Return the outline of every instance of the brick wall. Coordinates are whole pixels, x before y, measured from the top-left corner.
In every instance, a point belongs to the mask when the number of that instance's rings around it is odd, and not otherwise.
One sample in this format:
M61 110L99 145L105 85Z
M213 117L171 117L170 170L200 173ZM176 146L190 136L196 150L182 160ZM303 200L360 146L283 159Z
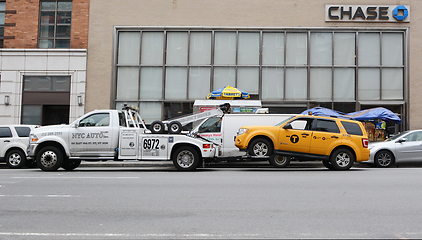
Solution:
M4 48L37 48L38 36L39 10L40 0L6 0L6 11L8 11L5 16L5 33ZM71 40L71 48L76 48L87 49L88 30L89 10L89 0L73 0L72 15Z

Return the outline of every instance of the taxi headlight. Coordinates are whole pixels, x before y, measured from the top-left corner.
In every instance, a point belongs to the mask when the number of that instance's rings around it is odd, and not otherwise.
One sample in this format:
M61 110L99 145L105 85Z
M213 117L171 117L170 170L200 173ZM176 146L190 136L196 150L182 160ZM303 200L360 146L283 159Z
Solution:
M246 128L240 128L237 133L237 135L240 135L248 132L250 130Z

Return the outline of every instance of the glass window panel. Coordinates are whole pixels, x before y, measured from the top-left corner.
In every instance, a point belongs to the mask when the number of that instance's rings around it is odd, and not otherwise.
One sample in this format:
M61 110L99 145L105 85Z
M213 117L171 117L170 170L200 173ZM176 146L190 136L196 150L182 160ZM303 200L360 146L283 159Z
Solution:
M161 67L142 67L141 70L141 78L140 83L141 81L140 90L140 99L146 99L161 100L162 98L162 78L163 68Z
M359 68L358 77L358 94L359 100L380 100L380 70L377 68Z
M262 64L265 65L283 65L284 63L284 33L263 33L263 39L262 60Z
M24 91L52 91L53 87L52 86L52 77L48 76L24 76Z
M69 92L70 90L70 80L71 80L70 76L55 76L53 77L52 78L53 87L52 90L55 91L64 91Z
M234 65L236 62L236 33L234 32L216 32L215 35L215 47L214 64L219 65L226 65L230 64Z
M54 41L51 39L40 39L39 42L39 48L53 48L54 44Z
M379 66L380 64L380 38L379 33L359 33L358 50L358 58L359 66Z
M145 120L146 124L151 124L153 121L161 119L162 106L160 102L140 102L140 104L139 108L140 108L139 112L141 117Z
M209 67L190 67L189 72L189 99L205 99L210 91L210 78L211 68Z
M0 13L0 24L4 25L5 21L5 13Z
M286 46L286 59L287 65L306 65L307 63L307 34L305 33L287 33Z
M238 71L237 88L238 88L251 94L258 94L259 84L259 68L257 67L238 67Z
M211 33L209 32L191 32L190 51L190 58L189 56L190 65L210 65L211 61Z
M262 99L267 100L275 99L279 100L283 99L284 95L284 69L282 68L274 68L266 67L262 69Z
M162 65L163 63L163 46L164 36L163 32L143 32L142 35L142 47L141 64L146 65Z
M0 26L0 37L4 37L4 26Z
M334 101L354 101L355 99L355 69L353 68L335 68L334 71Z
M5 11L6 3L7 2L0 2L0 11Z
M54 26L46 25L41 25L40 30L40 37L54 37Z
M310 60L312 65L332 65L332 34L330 33L311 33L310 40Z
M335 33L334 36L334 64L337 65L355 65L355 33Z
M383 66L402 66L403 64L403 37L402 33L383 33L382 36L382 62Z
M214 67L214 76L213 89L211 90L216 90L225 86L229 85L233 87L235 87L235 67Z
M56 45L55 43L55 48L70 48L70 40L68 39L58 39L55 41Z
M71 31L70 25L60 25L56 27L56 37L68 37L69 39L70 35L70 29Z
M57 23L62 24L70 24L71 22L71 12L58 12L57 15L58 13L57 19Z
M241 65L258 65L259 63L259 33L250 33L240 32L239 35L239 41L238 60L238 64Z
M165 99L170 100L186 99L187 95L187 71L186 67L167 67L166 70L166 74L165 95Z
M58 4L58 10L61 11L65 10L66 11L71 11L72 9L72 3L70 0L69 2L59 1Z
M119 100L137 100L138 98L138 86L139 72L139 68L137 67L118 67L117 76L117 94L116 98Z
M331 68L311 68L310 75L310 100L327 101L331 101L332 99L332 72Z
M187 58L188 36L187 32L168 32L167 35L167 57L166 59L167 65L187 65Z
M307 98L307 69L305 68L287 68L286 71L286 91L285 95L287 100L306 100Z
M23 105L22 108L22 124L41 125L41 105Z
M41 24L54 24L55 22L55 12L48 11L48 12L43 11L42 13L41 11L40 21L41 19Z
M42 1L41 4L41 10L55 10L56 8L56 2L54 1Z
M383 68L382 71L382 99L385 100L402 100L403 98L403 69L401 68Z
M119 35L118 64L134 65L138 65L139 63L140 47L140 32L120 32Z

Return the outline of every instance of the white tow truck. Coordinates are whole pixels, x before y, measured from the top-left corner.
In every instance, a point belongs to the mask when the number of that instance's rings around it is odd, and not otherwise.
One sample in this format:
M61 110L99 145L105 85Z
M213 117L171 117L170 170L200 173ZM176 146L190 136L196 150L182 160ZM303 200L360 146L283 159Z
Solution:
M172 160L175 167L179 170L194 170L204 159L218 157L219 147L214 143L193 135L177 134L170 130L176 128L169 124L169 134L165 134L161 129L152 132L147 129L135 107L124 105L122 110L95 110L84 115L69 125L59 125L47 126L33 130L29 138L29 145L27 151L28 156L35 159L39 167L45 171L54 171L61 167L66 170L72 170L79 166L82 160L90 161L99 161L114 160L118 161L129 160L157 160L161 161ZM223 114L227 110L227 106L223 106L212 115ZM180 128L181 122L172 120L172 124ZM191 122L199 117L191 116ZM202 114L199 118L207 117ZM184 123L189 121L185 119Z

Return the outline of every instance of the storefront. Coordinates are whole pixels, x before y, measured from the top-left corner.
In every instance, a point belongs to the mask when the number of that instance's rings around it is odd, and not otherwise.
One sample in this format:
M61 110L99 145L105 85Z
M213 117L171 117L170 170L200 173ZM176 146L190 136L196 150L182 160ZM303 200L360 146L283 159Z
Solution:
M422 108L417 99L419 69L412 61L418 57L419 23L410 21L411 11L415 12L422 7L422 3L398 5L390 1L376 5L348 5L343 1L337 5L329 5L322 1L303 2L291 1L244 1L200 1L167 1L160 6L143 2L122 1L118 9L125 12L125 19L113 15L106 19L98 13L99 9L91 6L87 92L87 108L98 108L99 104L93 102L93 87L101 87L97 79L110 78L110 106L118 108L123 101L139 106L147 122L158 119L165 119L192 112L193 101L206 98L209 92L227 85L236 87L251 94L251 99L261 100L263 107L268 107L271 113L299 113L308 108L322 106L347 113L380 106L390 109L404 120L399 130L422 127L422 122L415 110ZM99 44L95 25L111 31L100 35L114 40L109 45ZM98 73L99 63L94 61L101 58L111 60L112 66L95 78L92 73ZM133 12L129 7L136 9L145 14L131 17ZM92 1L90 5L98 5L97 1ZM104 9L111 6L97 6Z

